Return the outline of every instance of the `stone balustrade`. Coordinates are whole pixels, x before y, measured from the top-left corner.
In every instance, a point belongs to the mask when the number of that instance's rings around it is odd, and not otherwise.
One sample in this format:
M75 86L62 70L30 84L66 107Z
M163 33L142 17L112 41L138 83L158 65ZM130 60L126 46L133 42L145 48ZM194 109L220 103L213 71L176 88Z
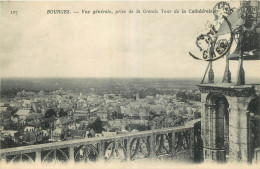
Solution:
M173 159L182 160L188 160L193 161L194 157L194 126L189 126L187 127L178 127L146 131L119 135L108 137L99 137L65 141L50 143L27 146L4 149L0 149L0 157L2 161L8 162L28 162L35 163L58 162L72 162L107 161L111 160L124 161L130 161L144 159L166 159L175 160Z

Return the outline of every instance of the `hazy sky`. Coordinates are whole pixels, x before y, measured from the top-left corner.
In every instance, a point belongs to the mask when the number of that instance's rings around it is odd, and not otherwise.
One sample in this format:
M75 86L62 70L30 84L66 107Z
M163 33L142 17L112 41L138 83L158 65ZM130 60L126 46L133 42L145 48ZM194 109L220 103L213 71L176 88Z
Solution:
M216 2L113 2L44 2L46 3L36 2L23 3L15 2L3 2L1 6L1 77L142 77L202 77L207 65L206 62L195 60L189 56L188 52L195 48L195 41L197 37L206 26L207 19L213 22L214 14L189 14L188 9L212 9ZM140 9L157 9L159 14L135 14L106 15L102 14L94 15L81 14L82 9L88 10L105 9L110 9L113 11L117 9L133 10ZM249 62L245 62L245 69L246 75L260 77L259 72L259 61ZM223 76L225 58L219 61L214 62L215 76ZM53 9L69 9L73 13L70 15L47 15L47 10ZM187 9L187 14L161 14L161 9ZM231 66L233 78L236 74L237 68L237 61L232 61ZM18 10L18 15L11 15L10 10ZM79 14L74 14L73 11L79 11Z

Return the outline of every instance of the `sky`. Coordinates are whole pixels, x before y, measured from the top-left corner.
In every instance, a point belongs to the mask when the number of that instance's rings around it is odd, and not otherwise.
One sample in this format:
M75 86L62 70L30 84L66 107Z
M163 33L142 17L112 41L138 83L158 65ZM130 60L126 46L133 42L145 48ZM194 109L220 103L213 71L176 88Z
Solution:
M1 26L0 30L1 44L1 77L85 77L142 78L180 78L202 77L207 66L207 62L195 60L188 53L196 48L195 41L198 35L207 32L206 26L208 21L213 22L214 17L212 13L205 14L188 13L189 9L212 9L216 2L188 2L183 2L1 2ZM91 11L97 9L126 10L147 9L157 9L160 14L139 14L135 13L131 14L81 14L82 9ZM244 64L246 75L258 78L260 61L246 61ZM221 59L213 63L216 78L223 75L225 64L225 59ZM46 11L54 9L68 9L72 11L72 15L48 15ZM166 9L170 10L179 9L186 9L187 13L172 14L161 14L161 9ZM238 64L238 61L231 61L230 65L232 76L236 76ZM13 15L9 13L13 10L17 10L19 15ZM79 14L73 13L73 11L79 11ZM236 3L230 4L236 6Z

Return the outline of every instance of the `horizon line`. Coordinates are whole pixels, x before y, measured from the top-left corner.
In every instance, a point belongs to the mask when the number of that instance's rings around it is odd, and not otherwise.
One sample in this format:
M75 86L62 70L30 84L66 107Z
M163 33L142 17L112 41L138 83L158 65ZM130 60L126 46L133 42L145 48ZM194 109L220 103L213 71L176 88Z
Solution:
M72 77L66 76L56 76L58 77L46 76L39 77L37 76L25 76L21 77L13 76L3 76L5 77L0 77L0 79L9 79L14 78L12 79L18 78L16 79L28 78L30 79L35 78L47 78L51 79L56 78L70 78L89 79L102 79L100 78L107 79L186 79L184 78L191 79L196 79L201 78L201 79L204 77L198 77L200 76L194 77L99 77L91 76L87 77L75 76L70 76ZM255 76L247 76L247 78L255 78L260 79L259 77ZM216 76L215 79L223 78L222 77L222 76ZM237 78L235 77L234 77L235 79ZM206 77L205 79L207 79Z

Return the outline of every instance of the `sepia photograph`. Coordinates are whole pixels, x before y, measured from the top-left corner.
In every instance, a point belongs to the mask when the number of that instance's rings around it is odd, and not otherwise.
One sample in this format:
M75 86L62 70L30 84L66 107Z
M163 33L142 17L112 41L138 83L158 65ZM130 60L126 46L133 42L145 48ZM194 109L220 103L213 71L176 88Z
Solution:
M234 166L242 168L260 168L260 42L260 0L202 1L108 1L0 1L0 8L0 169L17 168L140 168L205 168L218 167L229 168Z

